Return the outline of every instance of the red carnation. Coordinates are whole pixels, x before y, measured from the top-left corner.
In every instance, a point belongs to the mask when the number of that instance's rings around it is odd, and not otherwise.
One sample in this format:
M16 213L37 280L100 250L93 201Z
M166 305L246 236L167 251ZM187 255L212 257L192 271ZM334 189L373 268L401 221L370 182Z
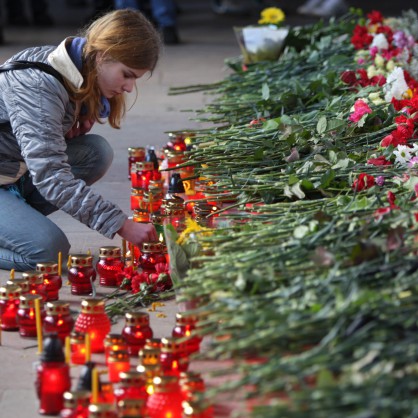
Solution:
M372 10L367 16L371 24L382 23L383 21L383 16L380 11Z
M367 160L367 164L378 166L384 166L391 165L391 162L387 160L386 159L384 156L380 156L376 158L372 158Z
M344 83L349 85L351 86L357 84L357 79L356 74L354 71L350 70L346 70L341 74L340 78Z
M359 192L360 191L373 187L375 183L375 179L374 176L366 174L367 173L361 173L357 179L355 179L352 186L354 190Z

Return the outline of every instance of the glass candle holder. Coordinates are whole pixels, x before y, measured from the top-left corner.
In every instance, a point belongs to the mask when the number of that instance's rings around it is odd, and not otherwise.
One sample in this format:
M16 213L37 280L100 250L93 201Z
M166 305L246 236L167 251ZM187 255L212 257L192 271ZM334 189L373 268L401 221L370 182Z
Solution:
M115 386L114 393L115 401L118 402L122 400L129 399L139 399L146 400L148 396L146 389L146 384L147 380L145 374L137 371L128 371L126 372L121 372L119 375L120 380L119 384Z
M42 274L46 293L47 295L47 301L54 301L59 299L59 291L62 286L62 279L58 272L58 263L54 262L47 262L43 263L38 263L36 266L36 271Z
M154 391L154 386L153 379L159 376L163 373L161 369L160 364L150 365L145 365L139 364L136 369L139 372L145 375L146 379L146 391L148 395L150 395L155 392Z
M138 418L142 417L146 417L146 399L122 399L117 404L117 409L119 418L131 418L135 417Z
M160 352L162 345L161 338L157 338L153 337L146 340L144 348L147 349L158 349Z
M132 218L134 222L141 223L149 223L150 221L150 214L148 211L148 210L143 209L133 210L133 216Z
M185 141L186 138L189 138L190 134L186 133L181 133L175 132L177 133L169 133L168 135L170 139L170 140L167 144L167 148L176 151L186 151L187 147L187 145Z
M151 242L143 242L141 246L141 253L139 259L139 265L143 270L145 272L150 273L154 273L156 270L156 264L161 263L166 263L166 258L164 252L164 248L162 243L158 241L153 241Z
M163 191L161 189L153 187L152 189L151 186L150 186L148 191L145 191L141 203L140 208L145 210L149 212L152 217L152 213L159 211L160 208L162 204L163 195Z
M70 390L71 383L69 367L66 363L62 345L56 334L51 334L45 340L40 362L37 368L37 372L36 385L38 397L40 401L39 413L43 415L58 415L64 406L63 397L64 393Z
M20 300L19 307L17 311L17 320L19 328L19 332L20 336L30 338L37 338L36 324L35 305L35 300L39 298L40 302L41 320L43 321L45 315L44 304L41 296L39 295L28 294L20 296Z
M134 176L136 175L135 164L138 162L144 161L145 157L145 148L141 147L129 147L128 150L128 178L132 180L132 175Z
M119 372L126 372L130 370L130 364L129 353L124 350L119 350L117 351L110 351L108 359L108 370L109 382L116 383L120 381Z
M43 330L45 334L56 332L63 345L65 342L65 338L70 335L73 328L75 322L70 313L70 305L68 302L60 301L52 301L45 304L46 315L43 322Z
M7 285L0 288L0 307L1 329L5 331L14 331L19 329L17 318L17 313L20 301L21 291L21 287L11 284L13 285Z
M28 271L22 273L22 278L28 280L29 284L29 292L27 292L34 295L36 294L41 296L44 303L47 299L47 295L46 288L44 284L43 274L36 271Z
M128 348L128 352L130 356L138 356L140 350L144 347L146 340L153 337L153 332L149 324L149 314L145 312L129 312L125 314L125 324L122 330L122 335L126 342Z
M200 345L202 338L196 334L197 324L197 316L195 315L188 314L184 313L176 313L176 323L173 329L172 333L172 337L184 339L185 348L188 354L191 354L199 351Z
M100 353L104 352L104 340L106 336L110 331L111 327L111 323L109 318L105 312L105 303L103 299L95 298L85 298L81 304L81 312L77 318L74 327L75 331L86 333L90 334L91 350L92 353Z
M99 259L96 265L96 270L99 276L99 281L101 286L108 287L116 287L120 285L121 281L121 275L123 272L124 267L124 263L122 259L121 248L114 246L108 246L104 247L101 247L99 251Z
M147 162L143 161L145 162L140 162L136 163L136 177L137 183L132 185L132 187L136 187L144 189L144 191L148 191L150 180L156 180L157 178L155 174L154 163L152 162Z
M126 350L127 350L127 343L125 339L121 334L120 334L111 333L107 334L104 341L105 355L106 365L108 362L109 355L111 351Z
M90 401L91 393L88 391L68 391L63 394L64 402L64 409L61 410L60 414L60 418L88 418L88 408Z
M94 282L96 278L96 272L93 266L93 256L86 254L75 254L70 256L70 267L68 271L68 279L71 284L71 294L76 295L88 295L92 293L92 282Z
M114 405L106 403L102 403L104 404L91 404L88 409L89 411L89 418L118 418L118 416Z
M168 337L166 338L162 338L162 344L160 356L160 361L161 369L165 375L179 376L181 372L185 372L188 370L189 362L189 357L186 348L185 344L180 339L172 337Z
M130 201L131 205L131 210L137 210L141 208L144 195L144 190L140 188L131 188L131 194Z
M193 372L180 372L180 378L179 382L183 395L184 400L191 400L194 394L199 393L203 393L205 390L205 384L203 379L199 373Z
M153 378L154 389L154 393L149 396L146 404L149 417L154 418L168 417L173 418L182 418L182 412L183 414L181 390L178 381L178 377L174 376L162 376Z
M70 353L71 364L80 365L84 365L86 362L86 351L85 338L85 334L81 332L72 331L70 334L70 347L71 355Z
M6 283L6 285L16 285L21 288L21 295L23 295L29 293L29 280L26 278L24 278L20 277L22 278L17 278L9 279Z

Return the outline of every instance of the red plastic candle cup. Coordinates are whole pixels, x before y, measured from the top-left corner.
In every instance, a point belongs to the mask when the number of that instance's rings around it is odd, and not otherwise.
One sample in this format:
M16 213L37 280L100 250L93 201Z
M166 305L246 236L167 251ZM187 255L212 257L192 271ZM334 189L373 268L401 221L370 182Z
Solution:
M147 406L148 414L150 418L164 418L168 417L173 418L182 418L183 409L182 404L183 400L179 384L178 377L174 376L162 376L153 378L154 389L154 393L149 396L146 406Z
M137 210L141 208L144 194L144 190L140 188L132 188L131 191L131 195L130 199L131 205L131 210Z
M139 364L136 369L136 370L142 374L146 377L146 390L148 395L150 395L155 392L154 391L154 385L153 380L154 378L162 375L162 371L160 365L161 364L147 365Z
M108 368L109 382L116 383L120 381L119 373L126 372L130 370L130 364L129 353L124 350L120 350L116 351L110 351L108 359Z
M68 302L60 301L53 301L45 303L45 307L46 315L43 322L43 330L45 334L56 332L63 345L65 342L65 338L71 334L73 327L75 322L70 313L70 305Z
M60 418L88 418L88 409L90 402L91 393L88 391L68 391L63 394L64 402L64 409L61 410L60 414Z
M17 318L17 313L20 301L21 292L21 288L16 285L7 285L0 288L0 307L1 329L5 331L14 331L19 329Z
M143 161L145 162L137 162L136 165L136 173L137 185L132 187L138 187L143 189L144 191L148 191L150 181L152 180L156 180L155 176L154 163L152 162L147 162Z
M161 369L165 375L179 376L181 372L187 372L189 365L189 359L185 344L180 339L172 337L168 337L166 338L162 338L162 344L160 356L160 361Z
M205 391L205 383L203 379L199 373L193 372L181 372L180 375L180 379L179 383L185 400L191 400L196 393L201 393Z
M38 263L36 266L36 271L43 274L43 278L46 292L47 296L47 301L54 301L59 299L59 291L62 286L62 279L58 272L58 263L54 262L47 262L45 263Z
M199 351L200 345L202 338L196 334L197 325L197 317L198 316L184 313L176 313L176 323L174 328L172 332L172 337L180 338L184 339L184 341L188 355Z
M162 263L166 264L166 258L164 252L164 247L162 243L158 241L152 241L150 242L143 242L141 246L141 254L139 258L139 265L145 272L152 273L156 271L156 264Z
M96 278L96 272L93 266L93 256L86 254L75 254L70 256L70 267L68 271L68 279L71 284L71 294L76 295L88 295L92 293L92 283Z
M129 177L132 181L132 172L137 170L136 169L136 163L139 162L144 161L145 157L145 152L146 154L145 148L141 147L129 147L128 150L128 179Z
M40 300L41 319L43 320L45 316L44 304L40 295L27 294L20 296L20 300L19 307L17 311L17 320L19 328L19 332L20 336L30 338L36 338L37 336L36 324L35 305L35 300L38 299Z
M73 331L70 335L70 354L71 364L82 365L86 364L86 354L85 335L84 333Z
M122 259L121 248L114 246L107 246L105 247L101 247L99 251L99 259L96 265L96 270L99 277L99 281L101 286L110 287L116 287L120 285L121 281L121 273L123 273L124 263Z
M104 352L104 342L106 335L110 332L111 324L109 317L105 314L105 303L103 299L95 298L85 298L81 304L81 312L77 318L74 327L75 332L89 333L91 345L91 353L100 353Z
M104 341L105 353L106 365L108 362L109 355L111 351L126 350L127 350L127 344L125 338L120 334L111 333L107 334Z
M27 279L29 282L29 293L34 295L36 294L41 296L43 301L47 301L47 294L46 287L44 283L44 281L43 274L39 272L35 271L28 271L22 273L22 278Z
M141 223L149 223L150 221L150 214L148 210L144 209L133 210L133 216L132 218L134 222Z
M69 366L65 362L65 358L61 343L59 339L55 334L52 334L45 339L43 351L41 357L41 361L37 368L37 374L36 385L38 397L40 401L39 413L43 415L58 415L63 408L64 404L63 396L65 392L70 390L71 384Z
M137 371L126 371L119 374L120 382L114 387L114 393L115 401L118 402L125 399L140 399L145 400L148 398L148 394L146 390L146 385L147 379L145 374Z
M153 332L149 324L149 314L145 312L129 312L125 314L125 324L122 330L122 335L126 342L128 350L129 356L138 356L140 350L144 347L146 340L153 337Z
M158 349L160 352L162 345L161 338L158 338L154 337L146 340L144 348L147 349Z

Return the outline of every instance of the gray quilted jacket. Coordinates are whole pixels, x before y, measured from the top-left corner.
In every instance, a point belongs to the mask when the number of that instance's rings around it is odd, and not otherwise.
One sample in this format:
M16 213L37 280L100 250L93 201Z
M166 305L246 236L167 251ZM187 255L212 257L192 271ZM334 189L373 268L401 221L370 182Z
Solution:
M12 184L28 170L32 177L32 181L44 198L57 207L89 227L110 238L120 229L127 217L118 206L104 199L82 181L73 177L65 152L66 148L65 133L71 129L75 119L75 108L62 84L55 77L40 70L30 68L0 73L0 184ZM64 42L57 46L48 46L29 48L13 56L10 60L24 60L45 62L51 65L76 86L80 86L84 80L68 54Z

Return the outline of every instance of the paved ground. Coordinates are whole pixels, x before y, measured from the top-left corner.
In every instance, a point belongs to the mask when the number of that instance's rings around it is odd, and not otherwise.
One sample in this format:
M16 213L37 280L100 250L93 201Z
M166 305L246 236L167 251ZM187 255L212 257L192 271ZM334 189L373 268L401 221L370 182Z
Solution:
M167 96L169 87L212 82L222 79L229 73L223 59L239 55L232 27L254 23L258 16L254 2L253 12L247 16L217 16L211 10L210 1L178 0L180 8L179 28L182 44L165 48L161 62L151 79L140 82L138 98L130 110L122 129L116 132L106 125L98 126L94 129L108 138L115 149L115 160L112 168L104 178L94 186L97 191L118 204L129 213L130 183L127 178L127 147L152 145L159 147L168 141L167 131L184 130L199 127L199 123L190 119L195 115L181 110L201 108L212 99L209 95L197 94L178 96ZM38 404L33 386L34 378L33 365L37 358L34 342L19 338L17 334L4 332L0 349L0 418L8 418L15 416L22 418L32 418L37 415ZM0 63L15 52L29 46L45 44L57 44L66 36L76 34L82 23L91 11L89 7L82 9L69 9L63 1L53 1L51 5L51 11L56 22L55 27L49 29L19 28L5 27L5 44L0 47ZM121 245L120 239L109 240L90 230L60 211L50 217L69 235L73 253L90 251L97 256L99 247L106 245ZM173 300L160 309L166 318L157 318L156 313L150 313L155 336L160 337L170 335L178 305ZM385 13L395 15L402 9L415 7L416 0L405 0L396 2L356 0L349 3L354 6L381 10ZM312 18L303 18L295 14L295 9L302 1L289 3L284 1L275 2L287 11L289 24L301 24L312 22ZM61 292L61 299L70 300L75 307L79 306L79 300L69 295L68 286ZM0 284L5 282L10 272L0 271ZM199 363L197 367L206 370L212 368L213 364ZM118 332L123 324L114 324L112 331ZM72 369L72 375L76 377L78 370ZM216 416L228 416L227 411Z

